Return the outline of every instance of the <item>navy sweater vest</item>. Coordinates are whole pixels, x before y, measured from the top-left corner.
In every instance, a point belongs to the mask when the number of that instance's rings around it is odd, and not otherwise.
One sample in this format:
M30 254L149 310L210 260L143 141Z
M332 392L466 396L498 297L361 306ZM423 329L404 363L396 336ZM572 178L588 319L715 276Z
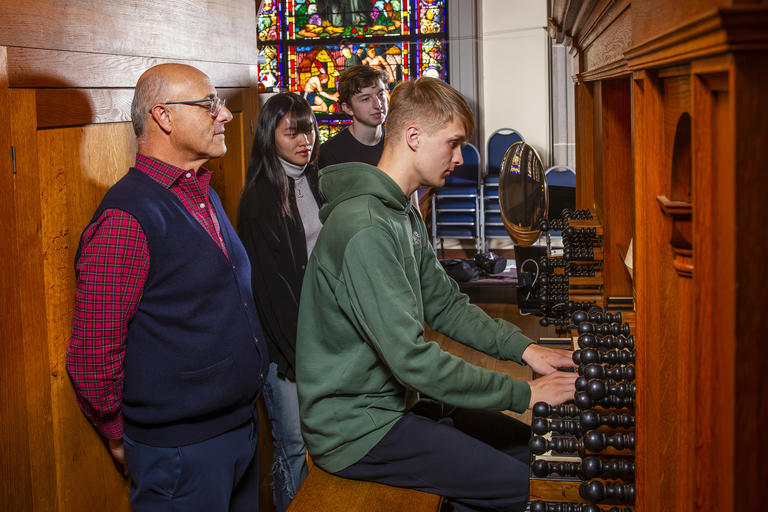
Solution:
M174 194L140 171L131 168L128 174L110 189L94 215L94 222L106 208L127 211L139 221L147 238L150 257L149 274L136 315L129 323L125 354L122 408L125 432L131 439L154 446L179 446L209 439L243 424L253 417L256 399L262 388L269 360L251 290L251 266L244 248L227 218L217 194L210 188L210 199L219 220L229 259Z

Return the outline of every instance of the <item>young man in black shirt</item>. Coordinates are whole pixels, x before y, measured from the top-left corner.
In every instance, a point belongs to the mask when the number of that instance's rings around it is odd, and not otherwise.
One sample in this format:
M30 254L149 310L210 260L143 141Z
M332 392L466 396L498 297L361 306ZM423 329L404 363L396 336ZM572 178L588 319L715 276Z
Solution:
M389 82L389 73L366 65L355 65L346 69L339 78L337 90L342 110L352 118L352 124L321 145L318 163L320 169L330 165L351 162L361 162L376 166L382 154L384 146L384 125L389 105L389 92L387 86ZM418 190L412 194L413 204L419 209Z
M329 165L350 162L363 162L375 166L381 156L384 143L384 130L383 126L388 110L388 89L389 75L384 71L363 65L356 65L346 69L339 78L337 90L341 109L352 118L352 124L320 146L319 165L321 169Z

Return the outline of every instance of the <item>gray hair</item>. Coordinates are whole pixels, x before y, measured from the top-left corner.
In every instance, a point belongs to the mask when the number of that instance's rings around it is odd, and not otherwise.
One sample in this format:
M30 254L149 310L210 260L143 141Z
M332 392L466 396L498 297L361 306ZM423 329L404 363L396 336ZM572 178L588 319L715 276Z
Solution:
M145 134L146 124L147 117L153 105L167 100L160 95L165 92L166 82L160 73L152 73L147 76L140 78L136 86L131 107L131 117L134 131L139 142Z

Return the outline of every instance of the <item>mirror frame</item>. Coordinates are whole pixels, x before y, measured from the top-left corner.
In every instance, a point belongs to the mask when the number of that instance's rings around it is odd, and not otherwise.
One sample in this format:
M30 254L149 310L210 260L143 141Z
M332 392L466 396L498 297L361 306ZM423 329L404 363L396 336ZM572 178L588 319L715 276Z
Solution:
M516 245L527 247L533 244L539 238L541 231L541 221L548 217L549 199L549 194L545 171L542 160L533 146L522 141L512 144L506 151L500 167L499 186L498 200L501 214L504 225L508 233ZM506 213L503 199L504 195L502 192L505 181L505 176L509 175L509 172L512 166L512 159L517 147L521 145L529 149L538 162L541 170L542 182L544 186L544 206L542 216L536 219L533 226L520 227L513 220L508 218Z

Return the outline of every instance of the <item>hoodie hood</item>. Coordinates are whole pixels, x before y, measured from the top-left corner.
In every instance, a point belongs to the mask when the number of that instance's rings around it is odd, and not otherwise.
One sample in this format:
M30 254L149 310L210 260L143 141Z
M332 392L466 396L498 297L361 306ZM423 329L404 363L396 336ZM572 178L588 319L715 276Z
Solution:
M319 189L323 205L320 209L319 214L320 220L324 223L335 207L347 200L361 196L368 195L375 196L387 207L405 214L410 206L411 202L410 197L406 196L400 187L385 173L376 167L368 164L357 162L330 165L319 172Z

